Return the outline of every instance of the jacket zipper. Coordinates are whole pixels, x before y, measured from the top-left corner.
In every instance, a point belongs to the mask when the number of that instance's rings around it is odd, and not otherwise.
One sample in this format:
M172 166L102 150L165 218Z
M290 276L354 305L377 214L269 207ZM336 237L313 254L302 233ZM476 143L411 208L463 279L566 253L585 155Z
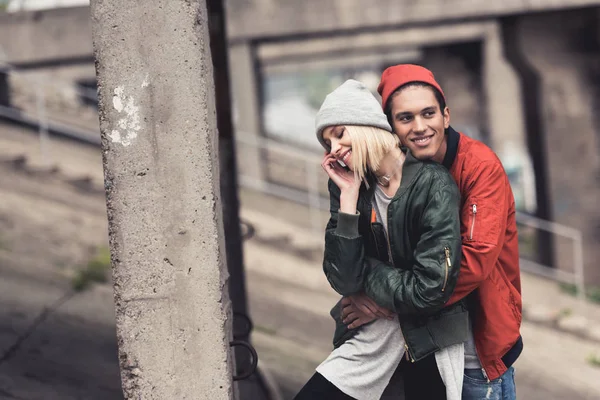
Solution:
M373 228L373 224L371 222L370 227L372 232L374 243L375 241L376 250L378 257L381 257L379 250L379 247L376 235Z
M388 234L384 232L385 234L388 246L387 248L388 250L388 257L392 265L395 265L393 258L392 252L391 250L391 246ZM388 223L389 225L389 220Z
M388 246L387 245L388 251L388 256L393 266L394 264L393 258L392 254L390 241L387 232L384 232ZM414 363L415 361L410 354L410 352L408 344L406 343L406 339L404 339L405 341L405 352L407 361L410 361L409 360ZM402 328L400 323L400 329L402 333ZM389 217L388 220L388 226L390 226L389 223ZM404 338L404 333L403 336Z
M486 379L488 384L490 383L490 380L483 365L481 365L481 367L482 373L485 378ZM481 363L481 359L479 355L479 352L477 348L477 344L475 342L475 352L477 356L480 363ZM474 337L474 332L472 332L472 333Z
M444 283L442 288L442 292L444 292L447 284L449 272L449 270L452 266L450 256L450 251L449 247L445 247L444 249L445 255L445 274Z
M476 204L473 204L472 207L472 212L473 216L470 231L470 240L473 240L474 227L476 218L477 211L477 207Z
M389 237L386 231L384 229L384 235L386 239L387 243L388 254L389 260L393 266L394 262ZM410 354L410 350L405 338L405 354L407 361L409 360L413 363L415 362L414 358ZM376 236L371 222L371 229L376 245L378 255L380 256L379 251L379 245L378 247ZM388 215L384 216L388 219L388 227L389 225L389 204L388 206ZM401 331L404 337L401 324L399 323ZM384 218L382 215L380 218ZM390 204L391 206L391 201Z
M388 254L390 261L392 265L395 265L393 258L391 247L391 245L388 233L384 231L388 246ZM409 347L406 341L406 339L404 339L405 343L405 352L407 361L409 360L413 363L415 362L414 358L411 356ZM388 207L388 215L386 216L388 219L388 227L390 226L389 221L389 205ZM400 329L404 337L401 324L398 325L400 325ZM391 201L390 204L391 206Z

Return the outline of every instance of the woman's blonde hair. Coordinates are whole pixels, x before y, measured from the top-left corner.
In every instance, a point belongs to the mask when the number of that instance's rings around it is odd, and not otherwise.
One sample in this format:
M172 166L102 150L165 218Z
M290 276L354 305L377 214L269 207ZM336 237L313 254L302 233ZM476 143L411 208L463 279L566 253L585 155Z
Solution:
M348 133L352 144L352 163L354 167L354 173L362 180L365 176L368 170L373 172L378 170L382 160L386 154L399 145L400 141L397 135L380 128L368 126L352 125L345 125L346 132Z

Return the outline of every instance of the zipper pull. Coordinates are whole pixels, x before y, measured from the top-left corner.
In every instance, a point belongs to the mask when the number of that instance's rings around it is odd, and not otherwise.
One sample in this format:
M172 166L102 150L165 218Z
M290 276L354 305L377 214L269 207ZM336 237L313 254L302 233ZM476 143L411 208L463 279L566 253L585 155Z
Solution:
M445 274L444 281L442 289L442 292L444 292L447 284L449 272L450 267L451 269L450 251L449 247L445 247L444 249L445 255L445 264L446 262L445 269Z
M408 346L406 342L405 341L405 352L406 360L408 361L410 360L413 364L415 361L410 355Z
M448 247L447 247L443 250L445 250L445 254L447 266L449 268L453 267L452 266L450 256L450 251Z
M472 206L472 215L473 215L471 223L470 231L469 240L473 240L474 227L475 223L476 216L477 212L477 206L478 205L474 204Z

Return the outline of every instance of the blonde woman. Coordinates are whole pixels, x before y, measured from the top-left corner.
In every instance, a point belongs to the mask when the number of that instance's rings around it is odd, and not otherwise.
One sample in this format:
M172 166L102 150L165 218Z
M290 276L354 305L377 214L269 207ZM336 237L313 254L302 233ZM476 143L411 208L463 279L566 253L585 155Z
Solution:
M336 323L333 351L294 399L298 400L341 399L378 400L385 394L385 398L428 399L460 399L464 362L464 344L468 329L468 314L462 303L444 307L454 288L460 265L459 191L446 169L439 164L419 161L402 149L376 99L359 81L349 80L327 96L317 116L316 127L317 138L326 150L322 166L329 177L330 207L331 214L325 237L324 271L333 289L347 298L331 310ZM351 313L342 321L343 307L350 302L362 314ZM396 377L402 378L404 390L396 390ZM362 326L354 330L353 323Z

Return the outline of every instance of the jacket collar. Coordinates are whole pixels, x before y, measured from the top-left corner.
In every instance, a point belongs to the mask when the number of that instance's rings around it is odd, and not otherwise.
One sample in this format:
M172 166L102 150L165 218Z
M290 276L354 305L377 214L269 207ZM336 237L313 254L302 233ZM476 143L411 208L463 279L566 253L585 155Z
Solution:
M394 197L394 198L398 197L410 187L417 173L423 165L423 162L417 159L411 154L409 149L405 147L401 147L401 150L405 153L406 157L402 167L402 175L400 185ZM367 178L367 186L363 185L369 199L372 199L377 183L374 174L370 173Z
M412 184L414 180L416 175L423 165L423 162L418 160L412 155L408 149L404 148L403 147L403 151L405 151L406 155L402 170L402 175L400 184L399 188L394 197L400 197Z
M449 126L446 131L447 137L447 149L442 164L445 167L450 170L453 164L457 154L460 137L460 134L451 127Z

